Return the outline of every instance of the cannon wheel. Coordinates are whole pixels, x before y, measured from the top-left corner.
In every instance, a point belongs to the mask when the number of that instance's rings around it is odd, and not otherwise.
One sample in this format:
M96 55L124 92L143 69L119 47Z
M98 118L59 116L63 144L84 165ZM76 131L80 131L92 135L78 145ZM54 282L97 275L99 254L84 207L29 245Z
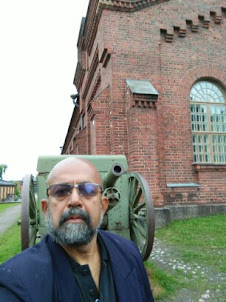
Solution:
M150 255L153 246L155 226L154 213L154 209L149 186L145 178L140 174L136 172L131 172L129 175L129 203L130 211L129 215L130 223L130 233L131 239L137 246L141 253L143 260L147 260Z
M38 224L36 206L36 201L34 191L34 186L33 179L32 175L29 174L24 177L23 182L22 197L21 218L21 246L22 250L23 250L34 245L35 244L36 236L38 228Z

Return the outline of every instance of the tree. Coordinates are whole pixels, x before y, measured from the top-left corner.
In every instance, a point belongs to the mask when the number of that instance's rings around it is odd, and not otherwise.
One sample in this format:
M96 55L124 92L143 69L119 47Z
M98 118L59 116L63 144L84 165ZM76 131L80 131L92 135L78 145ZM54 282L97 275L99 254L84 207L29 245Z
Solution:
M3 164L0 164L0 179L2 179L3 175L5 172L7 168L7 165Z
M15 193L14 193L16 197L19 197L17 198L21 197L21 192L19 188L19 183L18 182L14 182L16 185L15 189Z

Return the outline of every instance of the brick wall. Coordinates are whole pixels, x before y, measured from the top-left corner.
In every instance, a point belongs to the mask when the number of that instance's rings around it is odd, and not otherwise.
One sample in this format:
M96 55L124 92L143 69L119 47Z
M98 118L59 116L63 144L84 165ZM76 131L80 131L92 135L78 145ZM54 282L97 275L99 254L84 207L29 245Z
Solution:
M86 138L78 136L78 146L82 143L87 145L76 150L96 154L125 154L128 159L130 170L135 170L142 173L147 179L151 187L155 206L162 206L166 204L180 204L217 203L226 201L226 165L222 165L220 171L213 165L211 169L198 169L193 163L193 151L191 134L190 107L189 95L192 86L197 80L205 79L219 83L224 90L226 86L225 60L226 56L225 46L226 34L225 26L226 22L225 7L224 1L203 0L197 1L190 0L184 1L173 0L165 1L142 1L142 6L138 6L136 1L122 1L117 4L111 0L104 4L100 1L95 0L90 2L84 33L79 39L79 51L86 54L87 62L83 67L76 72L75 83L81 98L80 113L82 109L86 114L87 127L85 131ZM143 80L148 80L158 92L158 101L146 107L147 101L143 95L137 96L132 94L126 83L126 79ZM170 183L199 183L200 187L187 187L171 188L166 185ZM95 118L95 127L91 127L90 122Z

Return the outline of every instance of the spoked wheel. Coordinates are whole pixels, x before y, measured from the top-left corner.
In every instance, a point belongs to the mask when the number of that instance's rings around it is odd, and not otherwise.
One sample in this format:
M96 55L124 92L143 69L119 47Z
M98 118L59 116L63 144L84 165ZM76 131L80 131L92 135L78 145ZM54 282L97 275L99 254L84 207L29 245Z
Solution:
M155 226L154 213L154 209L150 191L149 186L145 178L140 174L135 172L131 172L129 176L129 190L130 194L129 198L130 214L130 233L131 239L137 246L141 253L143 260L146 260L150 255L153 246Z
M22 250L23 250L34 245L35 244L36 236L38 228L37 214L36 207L36 201L34 191L34 186L33 179L32 175L26 175L23 180L22 198L21 219L21 246Z

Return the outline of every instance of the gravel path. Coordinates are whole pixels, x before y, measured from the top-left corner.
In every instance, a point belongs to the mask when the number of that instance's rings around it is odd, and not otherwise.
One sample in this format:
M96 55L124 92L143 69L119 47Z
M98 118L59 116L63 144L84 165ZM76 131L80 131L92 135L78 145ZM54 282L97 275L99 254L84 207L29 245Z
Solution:
M163 270L170 273L170 275L175 275L179 273L187 284L189 284L189 286L177 292L175 297L166 300L162 299L157 301L166 302L172 301L175 302L205 302L209 301L213 302L218 301L226 302L226 274L219 271L215 269L208 267L202 267L195 262L191 263L186 263L181 260L179 251L172 247L166 246L166 244L159 240L155 238L154 247L151 256L151 261L155 263ZM223 252L215 251L216 257L218 258L219 268L223 263L223 259L225 255L225 251ZM199 284L202 283L202 286Z
M12 207L5 210L4 212L0 213L0 235L4 232L5 232L7 228L8 228L16 222L18 221L21 214L21 204L19 204L17 205Z

